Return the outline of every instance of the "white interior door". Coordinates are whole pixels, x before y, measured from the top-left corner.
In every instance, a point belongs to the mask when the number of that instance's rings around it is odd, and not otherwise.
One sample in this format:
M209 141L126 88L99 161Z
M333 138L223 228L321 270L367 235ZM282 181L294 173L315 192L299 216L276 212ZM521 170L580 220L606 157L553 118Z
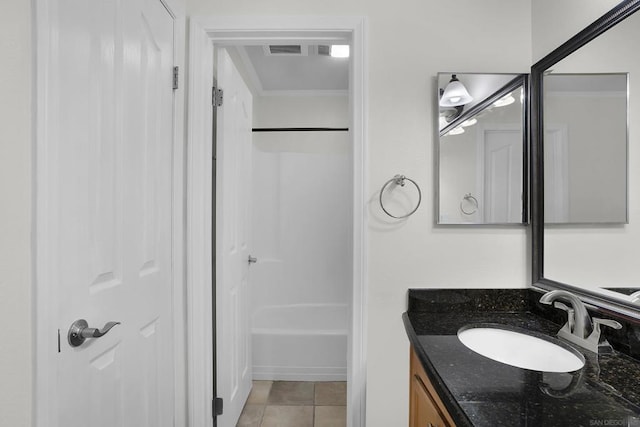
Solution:
M493 130L485 129L484 134L484 195L482 199L484 203L483 213L485 222L496 223L507 223L520 222L522 218L522 172L523 154L521 134L521 129L507 130L509 129Z
M235 426L251 389L252 375L248 282L250 227L249 205L250 199L251 161L252 96L225 49L219 49L217 57L217 78L219 86L224 92L224 102L217 112L217 178L216 271L216 289L217 387L218 397L224 398L224 414L218 418L218 427L231 427Z
M550 223L564 223L569 221L569 208L568 204L569 198L568 157L568 145L567 130L566 126L547 126L545 129L544 142L544 208L545 222Z
M52 358L58 370L52 394L52 424L61 427L174 426L174 386L172 288L172 265L173 19L159 0L102 0L98 3L79 0L56 0L51 2L52 24L47 92L48 142L45 165L39 165L38 171L47 175L47 226L52 235L43 251L52 269L44 280L55 290L55 326L60 336L60 344ZM87 339L81 346L73 347L67 342L67 331L76 319L86 319L89 327L102 328L107 321L122 322L103 337Z

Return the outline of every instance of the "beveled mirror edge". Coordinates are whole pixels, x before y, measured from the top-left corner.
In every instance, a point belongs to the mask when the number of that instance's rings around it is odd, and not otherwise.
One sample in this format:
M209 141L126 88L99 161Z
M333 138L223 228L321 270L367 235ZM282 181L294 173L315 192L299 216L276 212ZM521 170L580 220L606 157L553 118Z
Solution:
M497 227L528 226L530 221L529 172L530 146L529 142L530 130L530 103L526 101L530 98L530 75L523 73L484 73L438 72L436 76L436 92L438 87L438 75L443 74L498 74L502 75L513 74L514 78L502 87L456 119L451 123L441 130L437 129L435 133L437 142L435 152L436 167L434 169L436 175L434 180L435 188L434 193L435 197L434 210L435 225L442 227L474 226L491 227ZM523 149L522 170L522 216L520 222L498 223L449 223L440 221L440 139L446 132L465 120L477 114L508 93L522 86L526 100L522 104L522 145ZM435 97L436 113L436 122L439 115L438 92Z
M543 148L543 96L542 78L546 70L578 49L635 13L640 9L640 0L625 0L533 65L531 69L530 80L530 119L529 126L531 143L530 148L531 167L530 174L530 213L532 232L532 287L544 290L564 289L577 295L586 303L603 312L615 314L636 322L640 321L640 307L623 297L607 296L594 291L555 281L544 277L544 191L543 184L544 168L543 161L544 157Z

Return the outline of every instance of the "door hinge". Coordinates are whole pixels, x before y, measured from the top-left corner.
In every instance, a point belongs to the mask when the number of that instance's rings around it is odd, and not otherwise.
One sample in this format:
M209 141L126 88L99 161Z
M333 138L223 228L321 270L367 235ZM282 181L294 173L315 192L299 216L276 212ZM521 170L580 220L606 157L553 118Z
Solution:
M213 415L214 417L219 416L223 414L223 399L221 398L214 398L212 402L212 409Z
M212 104L217 107L219 107L223 105L223 90L215 87L213 87L212 90Z
M175 90L179 88L179 68L178 66L174 66L173 69L173 89Z

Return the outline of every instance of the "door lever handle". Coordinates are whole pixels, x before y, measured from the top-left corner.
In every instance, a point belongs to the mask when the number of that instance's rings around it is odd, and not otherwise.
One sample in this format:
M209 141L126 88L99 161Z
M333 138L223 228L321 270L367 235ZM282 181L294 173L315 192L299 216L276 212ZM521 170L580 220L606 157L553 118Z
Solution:
M252 257L250 254L248 257L248 262L249 264L254 263L258 262L256 257Z
M113 321L106 323L102 329L93 328L89 328L85 319L80 319L73 322L68 333L68 338L69 344L73 347L77 347L83 344L87 338L98 338L103 336L111 330L115 326L120 324L120 322L113 322Z

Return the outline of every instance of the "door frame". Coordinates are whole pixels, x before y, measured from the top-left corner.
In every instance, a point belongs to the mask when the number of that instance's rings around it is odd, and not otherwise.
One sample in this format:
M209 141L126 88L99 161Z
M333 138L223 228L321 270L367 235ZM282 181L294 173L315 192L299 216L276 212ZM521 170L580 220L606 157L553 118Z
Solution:
M351 117L350 124L353 152L353 237L352 256L353 266L352 315L349 336L347 370L348 383L347 402L347 426L354 427L365 427L367 300L367 222L366 199L368 193L367 176L367 63L366 59L367 37L366 17L279 16L202 16L190 18L189 35L189 75L187 179L187 346L188 373L187 378L189 424L193 426L212 426L213 357L212 350L213 332L211 322L213 313L212 300L212 193L212 79L214 75L214 44L254 41L260 43L272 40L286 41L305 39L317 40L350 39L352 47L349 92Z
M51 282L49 273L54 266L47 256L46 248L57 238L56 230L48 227L48 220L54 213L47 202L50 192L48 174L52 166L48 153L49 138L47 131L49 125L47 104L49 92L60 90L50 79L48 64L51 58L56 56L54 40L48 36L54 25L52 17L55 6L50 0L33 0L34 52L33 93L34 111L33 122L32 225L32 273L33 310L32 319L32 424L36 427L57 427L57 420L51 416L57 405L57 353L58 337L51 325L56 325L57 290ZM174 426L185 425L187 400L186 387L186 358L183 350L186 346L185 330L186 326L185 275L185 166L184 121L186 85L184 76L185 52L185 31L186 25L184 0L159 0L174 20L173 51L173 63L180 69L179 88L174 90L173 109L173 145L172 186L172 291L174 362ZM67 331L60 330L60 340L64 340Z

